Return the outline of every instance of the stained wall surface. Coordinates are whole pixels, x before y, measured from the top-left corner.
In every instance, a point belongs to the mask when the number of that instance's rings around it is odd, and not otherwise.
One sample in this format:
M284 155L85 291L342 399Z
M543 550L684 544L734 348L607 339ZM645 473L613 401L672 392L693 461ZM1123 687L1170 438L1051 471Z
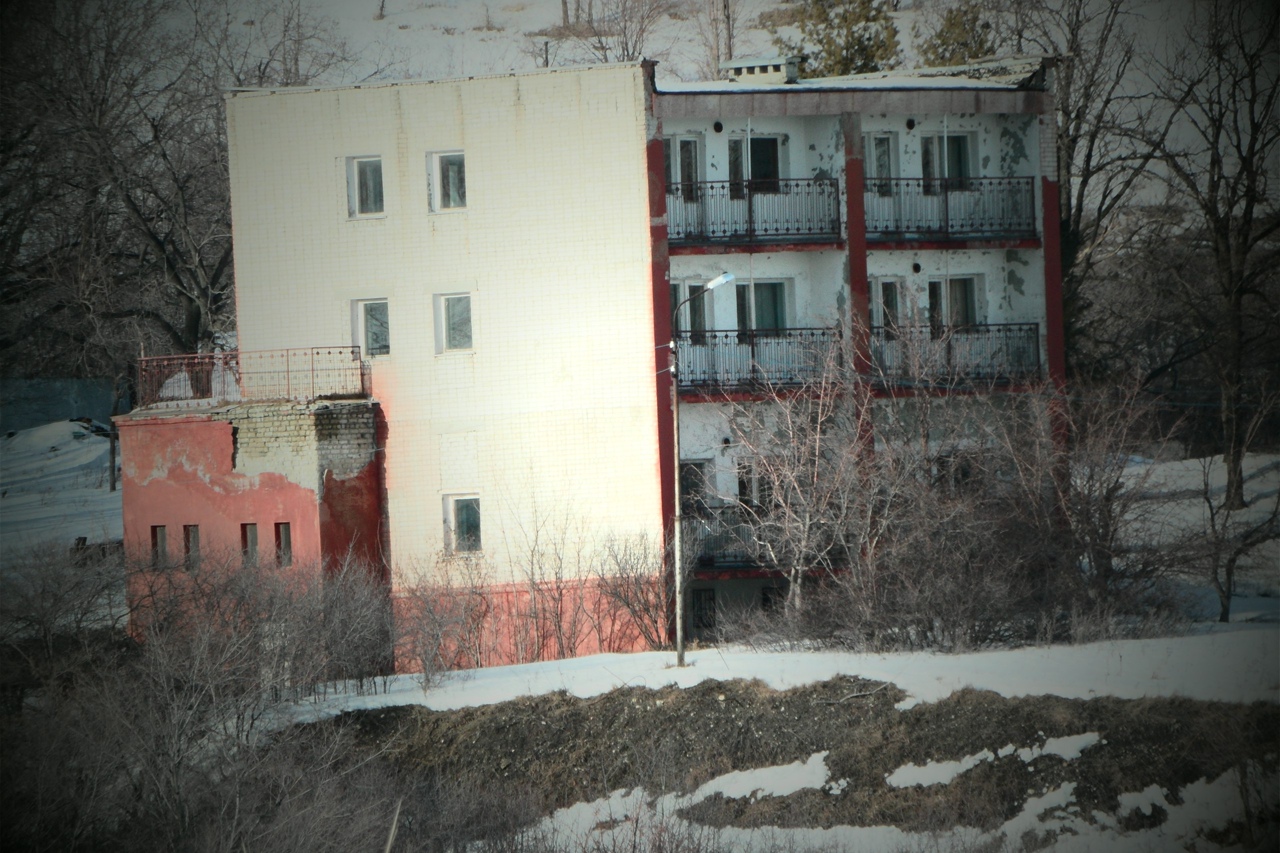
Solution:
M530 537L552 525L580 543L629 534L661 535L650 227L645 80L640 65L316 91L237 93L228 102L240 349L245 350L360 343L363 300L387 301L390 352L371 355L374 394L386 415L386 491L391 562L398 567L429 565L450 546L448 505L458 495L480 501L483 558L497 581L517 579L512 565ZM356 159L381 161L383 212L353 216L348 203ZM465 206L444 208L438 154L461 152L465 165ZM446 305L457 297L469 297L471 345L450 349L445 336Z

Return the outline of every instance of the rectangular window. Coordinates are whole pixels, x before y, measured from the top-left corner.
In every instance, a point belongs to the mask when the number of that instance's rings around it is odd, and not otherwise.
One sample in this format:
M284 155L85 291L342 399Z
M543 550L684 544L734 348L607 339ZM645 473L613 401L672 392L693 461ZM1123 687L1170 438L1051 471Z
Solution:
M744 187L754 193L780 193L781 164L780 139L776 137L752 137L748 138L730 138L729 143L729 174L731 198L740 199L745 197Z
M438 294L434 297L435 310L436 354L450 351L473 350L472 298L470 294L460 294Z
M681 460L679 470L680 504L682 516L705 517L710 514L709 501L712 492L710 482L711 462L707 460Z
M277 566L284 567L292 565L293 557L290 522L279 522L274 525L275 550Z
M924 189L927 194L935 194L943 190L966 190L971 188L970 180L974 175L973 151L974 147L969 134L950 134L923 137L921 149L921 168L924 181Z
M256 523L242 523L240 527L241 548L243 565L247 567L257 566L258 560L258 532Z
M746 284L737 284L737 310L738 328L740 332L754 331L766 335L777 334L788 328L786 314L786 283L777 281L771 282L754 281Z
M168 559L167 532L166 527L162 525L153 525L150 529L151 559L152 566L158 568L167 565Z
M949 329L961 329L975 325L979 322L977 283L974 277L960 277L944 280L932 280L928 282L929 320L934 339Z
M766 586L761 589L761 609L767 613L781 613L784 609L787 590L783 587L779 586Z
M384 214L384 202L381 157L354 157L347 160L348 200L348 213L351 218Z
M183 525L183 534L184 561L187 568L194 568L199 565L200 555L200 535L198 525Z
M895 279L883 279L873 282L872 325L882 328L885 339L893 340L902 318L901 309L901 283Z
M691 605L692 627L694 635L700 639L711 639L716 629L717 619L716 595L714 589L693 589L691 593Z
M686 289L677 283L672 283L672 306L681 306L673 317L673 329L678 332L687 330L690 334L690 343L703 346L706 342L708 303L707 291L704 284L689 284Z
M864 135L864 165L867 190L882 196L892 195L892 178L897 177L896 160L897 148L895 134L877 133Z
M697 138L673 138L669 137L664 139L664 156L667 190L668 195L678 196L687 203L697 200L697 183L699 179L699 147Z
M481 529L481 518L479 498L474 496L445 496L445 506L446 540L452 552L459 553L478 552L482 550Z
M460 210L466 207L465 154L460 151L431 154L431 170L432 182L431 189L432 211Z
M737 466L737 497L739 504L748 509L756 511L767 511L774 507L773 490L767 466L757 459L744 458L739 460Z
M357 338L364 354L368 356L377 356L388 355L390 351L389 332L389 307L386 299L360 301L356 303Z

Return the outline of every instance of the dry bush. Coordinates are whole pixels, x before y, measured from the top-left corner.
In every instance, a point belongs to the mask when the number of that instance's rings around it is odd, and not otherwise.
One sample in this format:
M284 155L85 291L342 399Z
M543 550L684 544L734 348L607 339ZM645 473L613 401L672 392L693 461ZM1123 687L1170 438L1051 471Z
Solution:
M628 616L648 648L654 650L668 648L668 629L672 590L663 580L664 550L656 543L644 537L613 538L606 543L603 556L598 565L596 578L601 595ZM685 560L684 565L692 565L691 561Z
M755 560L783 572L789 584L785 616L732 618L729 635L743 639L761 630L761 642L833 642L857 648L967 648L1045 638L1151 631L1172 608L1162 580L1179 562L1179 550L1170 546L1167 500L1151 489L1152 468L1130 465L1132 454L1162 444L1157 420L1136 391L1083 389L1069 396L1048 387L1011 393L948 370L938 358L937 341L894 341L893 368L913 378L904 392L900 376L877 375L849 342L825 355L819 377L800 388L765 388L765 401L736 405L732 420L735 447L753 464L769 500L738 509L750 527ZM898 389L899 393L877 395L876 388Z

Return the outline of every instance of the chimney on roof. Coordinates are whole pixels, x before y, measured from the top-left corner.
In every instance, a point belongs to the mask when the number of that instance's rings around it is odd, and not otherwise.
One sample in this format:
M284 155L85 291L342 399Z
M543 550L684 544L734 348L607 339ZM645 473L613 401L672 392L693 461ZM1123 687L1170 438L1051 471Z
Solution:
M730 79L736 82L768 84L793 84L798 82L800 71L805 57L797 55L785 57L776 56L770 57L744 57L731 60L720 64L721 71L727 72Z

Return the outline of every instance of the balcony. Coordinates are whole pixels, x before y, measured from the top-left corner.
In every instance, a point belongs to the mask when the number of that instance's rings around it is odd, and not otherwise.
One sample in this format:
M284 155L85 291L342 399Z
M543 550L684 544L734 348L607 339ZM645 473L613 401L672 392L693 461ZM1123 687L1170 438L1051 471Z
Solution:
M838 355L839 330L832 328L798 328L773 330L684 331L675 334L678 359L678 385L681 390L711 389L724 390L803 385L819 378L832 358Z
M835 179L770 179L762 180L676 183L667 187L668 240L672 246L759 244L820 241L827 242L841 240L840 191Z
M346 346L242 352L236 351L142 358L138 367L138 406L185 408L251 400L309 400L369 397L370 390L368 368L361 358L359 347Z
M922 179L918 178L872 178L867 180L864 189L866 232L870 240L923 239L951 240L1035 237L1034 179L1030 177L1007 178Z
M1008 324L972 325L960 327L918 326L872 327L870 331L871 360L874 372L885 379L946 383L953 380L1003 382L1026 381L1040 378L1040 344L1038 323Z
M699 568L718 567L744 567L761 565L760 548L755 542L755 530L748 513L738 506L702 507L697 514L684 516L681 523L682 551L692 557L693 564Z

